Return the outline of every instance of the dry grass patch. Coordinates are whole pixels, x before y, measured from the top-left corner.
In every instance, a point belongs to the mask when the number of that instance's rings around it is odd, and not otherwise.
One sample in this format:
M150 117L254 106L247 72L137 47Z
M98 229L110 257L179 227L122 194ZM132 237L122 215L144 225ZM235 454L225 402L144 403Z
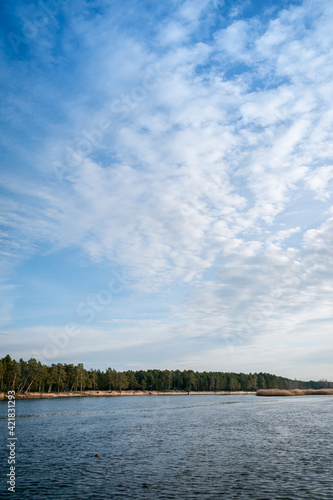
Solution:
M292 396L315 395L333 395L333 389L295 389L291 390L271 389L261 389L256 392L256 396Z

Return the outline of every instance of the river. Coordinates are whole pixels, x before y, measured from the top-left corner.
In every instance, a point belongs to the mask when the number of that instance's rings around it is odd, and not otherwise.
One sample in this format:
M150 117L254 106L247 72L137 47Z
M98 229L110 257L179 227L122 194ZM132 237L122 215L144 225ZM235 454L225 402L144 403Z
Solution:
M13 498L28 499L144 499L203 499L308 500L333 499L333 428L332 424L333 396L273 397L257 397L253 395L232 395L228 396L208 395L185 395L179 396L103 397L56 399L22 400L16 401L16 494L8 492ZM7 440L7 402L0 402L0 416L4 439L1 448L2 480L0 496L7 491L6 475L9 471Z

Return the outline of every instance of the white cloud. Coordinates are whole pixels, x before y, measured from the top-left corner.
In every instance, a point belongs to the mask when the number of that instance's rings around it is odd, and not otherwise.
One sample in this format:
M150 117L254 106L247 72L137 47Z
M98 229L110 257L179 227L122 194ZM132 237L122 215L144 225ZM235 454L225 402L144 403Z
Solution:
M330 182L333 178L333 165L326 166L320 167L315 170L311 171L304 181L307 187L316 193L316 197L322 200L328 199L331 195Z
M248 54L246 45L249 41L249 33L250 27L248 23L242 20L238 20L226 28L218 32L215 36L216 41L219 48L222 53L233 58L240 62L241 61L247 62L248 58Z

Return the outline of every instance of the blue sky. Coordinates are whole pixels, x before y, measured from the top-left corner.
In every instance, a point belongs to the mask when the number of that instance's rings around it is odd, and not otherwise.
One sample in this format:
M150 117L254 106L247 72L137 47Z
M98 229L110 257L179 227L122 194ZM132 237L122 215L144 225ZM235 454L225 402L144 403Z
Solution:
M333 299L332 248L333 232L333 153L332 138L333 110L333 31L333 6L328 0L282 1L278 2L199 0L156 2L148 1L10 1L1 5L1 220L1 351L17 358L36 357L44 362L84 362L86 367L126 369L169 368L252 372L263 371L305 379L333 378Z

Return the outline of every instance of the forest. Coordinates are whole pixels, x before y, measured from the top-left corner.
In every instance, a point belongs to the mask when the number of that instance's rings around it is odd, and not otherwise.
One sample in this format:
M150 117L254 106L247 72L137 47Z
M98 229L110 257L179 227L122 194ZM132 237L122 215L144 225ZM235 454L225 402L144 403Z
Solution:
M49 366L42 363L33 358L25 361L21 358L18 362L7 355L0 360L0 393L13 389L16 393L43 392L66 392L90 390L111 390L115 391L132 390L177 391L256 391L260 389L310 389L333 388L333 383L324 380L304 382L261 372L252 374L224 372L199 372L191 370L166 370L154 369L134 371L117 371L110 367L103 371L94 369L86 370L81 362L77 365L71 364L59 363Z

